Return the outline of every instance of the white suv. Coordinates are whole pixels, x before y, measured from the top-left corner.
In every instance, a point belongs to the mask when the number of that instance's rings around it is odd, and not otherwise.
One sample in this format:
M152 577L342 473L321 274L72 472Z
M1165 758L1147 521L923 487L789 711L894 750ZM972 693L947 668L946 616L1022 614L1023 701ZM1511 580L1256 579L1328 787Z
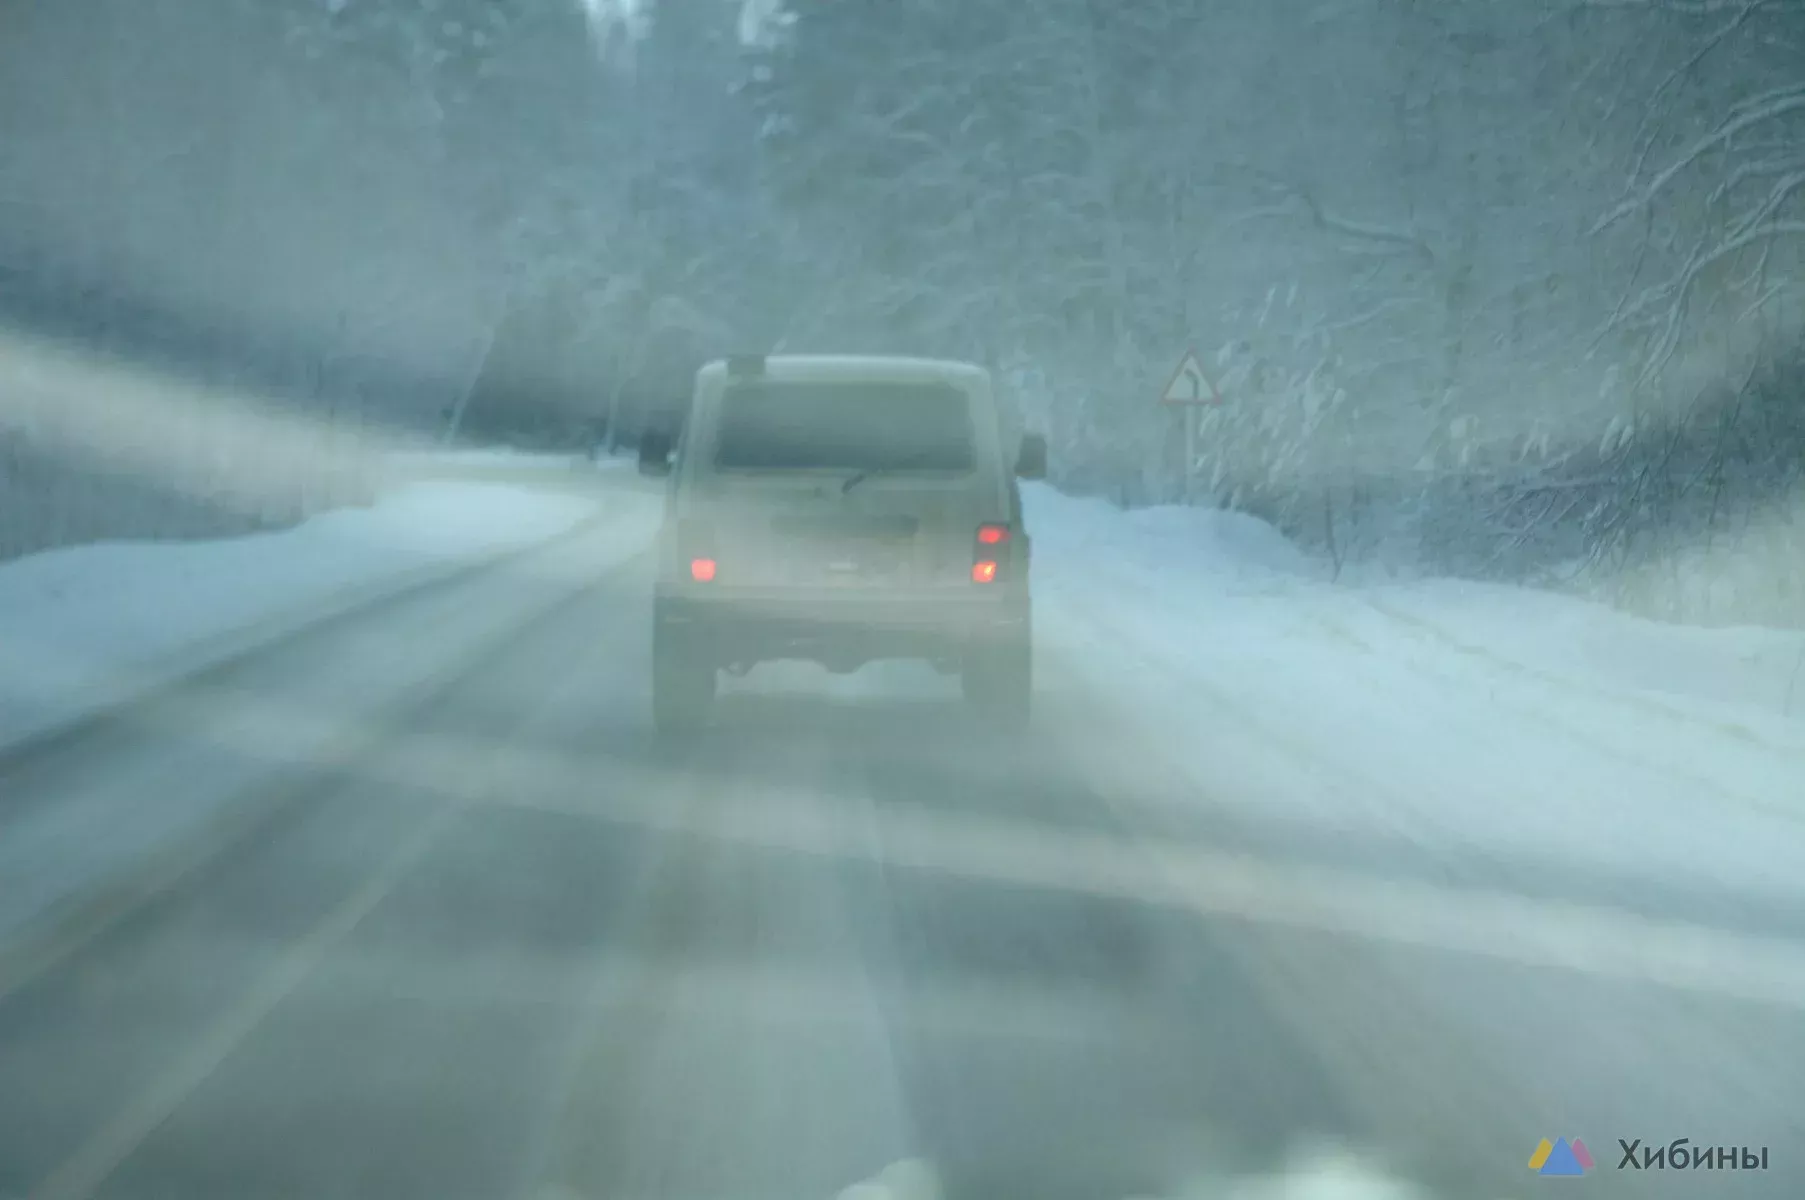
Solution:
M961 677L967 699L1007 727L1027 723L1032 685L1029 549L1016 480L1044 478L1047 446L1034 434L1007 448L989 373L971 364L911 358L784 356L728 359L702 367L679 438L652 432L640 440L640 470L669 478L654 600L653 711L661 732L687 730L704 720L721 669L742 673L760 661L811 660L843 674L879 658L921 658Z

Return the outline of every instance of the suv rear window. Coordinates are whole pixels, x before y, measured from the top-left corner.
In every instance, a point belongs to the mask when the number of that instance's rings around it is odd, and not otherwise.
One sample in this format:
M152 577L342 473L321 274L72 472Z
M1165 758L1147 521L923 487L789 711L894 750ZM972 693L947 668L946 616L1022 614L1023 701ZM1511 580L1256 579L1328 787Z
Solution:
M961 390L945 384L885 383L761 383L733 385L724 394L715 458L718 468L743 470L968 471L975 465L967 397Z

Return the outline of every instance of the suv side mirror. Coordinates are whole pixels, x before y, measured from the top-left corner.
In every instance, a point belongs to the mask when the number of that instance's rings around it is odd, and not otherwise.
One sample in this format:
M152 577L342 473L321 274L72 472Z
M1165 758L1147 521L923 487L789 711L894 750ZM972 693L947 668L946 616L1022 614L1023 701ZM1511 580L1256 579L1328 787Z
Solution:
M1027 480L1043 480L1047 475L1047 444L1043 435L1027 433L1022 436L1015 471L1019 478Z
M669 434L661 431L648 430L641 434L638 447L638 467L640 474L648 476L668 476L671 471L670 456L672 448L672 440Z

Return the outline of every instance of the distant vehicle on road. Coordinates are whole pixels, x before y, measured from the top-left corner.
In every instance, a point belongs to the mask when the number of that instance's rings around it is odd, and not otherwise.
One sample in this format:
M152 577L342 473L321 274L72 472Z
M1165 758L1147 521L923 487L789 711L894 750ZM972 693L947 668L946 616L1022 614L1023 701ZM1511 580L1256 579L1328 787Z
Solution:
M705 720L722 670L743 673L759 662L798 658L844 674L881 658L919 658L960 677L967 700L999 726L1019 728L1029 720L1033 677L1028 533L1024 526L1017 480L1045 477L1046 441L1033 433L1007 448L990 374L967 363L900 357L781 356L736 358L710 363L698 371L689 415L676 439L657 431L641 437L640 471L668 478L653 615L653 716L660 732L689 731Z

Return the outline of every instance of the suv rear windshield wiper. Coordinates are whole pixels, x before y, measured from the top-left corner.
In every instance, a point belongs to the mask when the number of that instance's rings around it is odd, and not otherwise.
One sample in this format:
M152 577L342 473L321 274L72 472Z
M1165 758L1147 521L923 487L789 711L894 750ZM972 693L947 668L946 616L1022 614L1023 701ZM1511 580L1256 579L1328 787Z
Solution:
M843 495L849 492L854 486L875 475L922 468L933 463L942 456L942 448L931 448L907 456L897 461L879 466L868 467L856 471L841 484L841 491Z

